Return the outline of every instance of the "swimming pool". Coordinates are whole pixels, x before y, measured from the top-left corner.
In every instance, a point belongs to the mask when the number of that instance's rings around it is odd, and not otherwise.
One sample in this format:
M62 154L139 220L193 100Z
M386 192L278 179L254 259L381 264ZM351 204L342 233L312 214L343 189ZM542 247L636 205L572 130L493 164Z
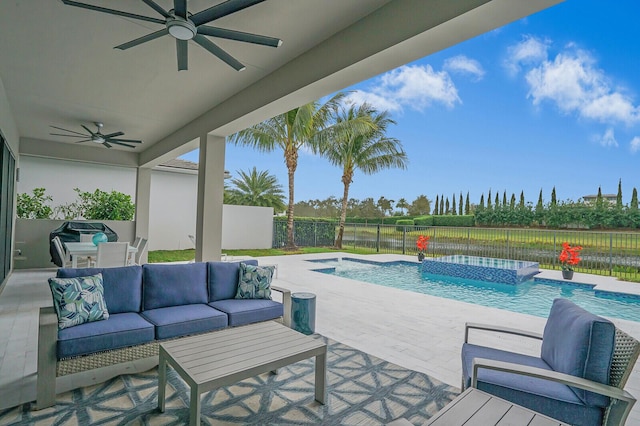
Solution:
M486 282L440 275L425 274L421 273L421 265L413 262L400 261L384 263L345 258L343 259L311 260L323 264L323 268L314 270L319 272L390 287L496 308L543 317L548 316L553 299L560 297L566 298L595 314L640 322L640 297L632 295L595 291L591 285L550 280L530 280L516 285L510 284Z

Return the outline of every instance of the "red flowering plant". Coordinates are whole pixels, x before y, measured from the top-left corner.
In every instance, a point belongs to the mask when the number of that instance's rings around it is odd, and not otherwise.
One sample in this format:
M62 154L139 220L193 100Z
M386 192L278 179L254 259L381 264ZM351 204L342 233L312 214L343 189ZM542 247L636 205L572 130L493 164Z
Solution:
M426 251L428 247L430 236L420 235L417 240L416 242L416 246L418 249L418 253L419 257L424 257Z
M573 246L573 247L566 242L563 242L562 245L563 249L559 256L559 258L561 265L563 271L573 271L573 267L579 264L581 260L580 256L581 246Z

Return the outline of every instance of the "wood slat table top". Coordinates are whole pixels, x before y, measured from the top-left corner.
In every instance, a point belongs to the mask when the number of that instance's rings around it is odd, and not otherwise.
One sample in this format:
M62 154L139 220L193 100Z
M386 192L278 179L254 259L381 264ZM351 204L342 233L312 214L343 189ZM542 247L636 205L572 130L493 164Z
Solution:
M162 343L160 345L167 355L174 360L195 383L205 383L245 371L257 366L266 365L284 359L298 356L303 359L326 352L326 344L321 340L312 338L273 321L268 321L255 324L227 329Z
M429 420L428 425L437 426L441 425L452 426L458 425L473 426L504 425L517 426L521 425L552 426L568 426L561 422L531 410L489 394L474 388L469 388Z

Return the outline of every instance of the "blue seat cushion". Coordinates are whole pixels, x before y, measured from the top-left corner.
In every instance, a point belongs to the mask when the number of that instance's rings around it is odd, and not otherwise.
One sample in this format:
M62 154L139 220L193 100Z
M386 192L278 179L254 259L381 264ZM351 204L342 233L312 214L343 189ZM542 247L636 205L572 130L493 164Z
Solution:
M480 369L478 373L478 388L489 393L572 425L590 425L601 424L603 409L599 407L585 405L570 387L562 384L542 379L533 378L517 374ZM551 370L550 366L541 358L465 343L462 349L462 356L463 378L467 387L471 385L472 363L474 358L484 358Z
M237 326L257 322L275 319L283 316L283 304L272 300L262 299L229 299L208 303L212 307L227 314L229 318L229 326Z
M110 315L109 319L101 321L87 323L58 331L57 354L58 359L88 354L96 352L137 345L153 341L155 336L154 326L145 320L138 313L120 313Z
M207 262L208 274L209 301L214 302L219 300L232 299L236 296L238 286L240 270L240 262ZM249 265L258 265L257 260L248 260L241 262Z
M153 264L144 264L143 269L143 311L166 307L195 304L206 304L208 300L207 279L207 268L205 263L192 263L190 264L175 264L171 265Z
M226 327L228 323L226 314L204 304L192 304L161 308L144 311L141 315L150 322L156 326L156 339L164 339L206 332Z
M615 328L614 324L583 309L567 299L558 298L554 300L544 331L541 353L541 358L555 371L605 384L608 384L610 369L615 343ZM594 393L572 388L582 401L589 405L594 405L602 407L608 405L610 398Z
M140 312L142 304L142 266L132 266L109 268L61 268L57 270L57 278L72 278L95 275L101 273L103 278L104 296L109 314L113 314L129 312Z

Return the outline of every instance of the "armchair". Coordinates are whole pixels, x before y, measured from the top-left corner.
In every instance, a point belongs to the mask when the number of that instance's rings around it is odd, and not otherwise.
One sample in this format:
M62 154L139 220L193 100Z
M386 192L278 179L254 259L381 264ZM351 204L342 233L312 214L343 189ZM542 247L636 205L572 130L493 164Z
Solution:
M565 299L555 299L543 334L534 333L502 327L468 323L465 328L465 342L462 349L463 389L472 386L572 425L623 425L636 399L623 389L640 352L640 343L614 326L610 321L592 314ZM482 330L542 340L541 355L537 357L468 343L471 330Z

